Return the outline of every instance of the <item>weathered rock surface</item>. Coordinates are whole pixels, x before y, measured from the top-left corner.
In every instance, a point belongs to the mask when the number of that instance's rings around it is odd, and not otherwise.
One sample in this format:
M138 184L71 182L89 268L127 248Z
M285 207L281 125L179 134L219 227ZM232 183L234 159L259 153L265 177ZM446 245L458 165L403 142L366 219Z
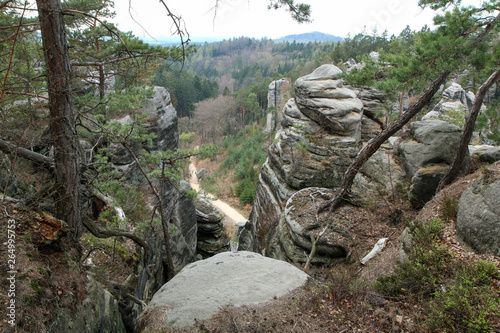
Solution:
M298 79L295 84L296 96L295 100L302 113L333 134L345 136L359 137L359 133L363 104L361 100L357 98L355 93L351 90L343 87L343 83L340 77L343 71L332 65L323 65L318 68L312 73Z
M197 222L196 208L192 197L186 192L192 188L187 181L181 181L179 185L180 192L174 189L172 195L165 196L165 201L173 200L174 207L171 221L172 225L176 227L177 231L172 234L172 252L174 259L174 263L176 267L182 267L189 263L194 261L196 256L197 238L198 227ZM166 202L166 207L169 205Z
M258 239L266 245L267 255L292 260L298 259L286 256L286 251L276 244L278 239L288 232L283 214L286 203L295 192L310 187L334 188L339 186L342 176L361 146L361 135L364 122L363 113L364 103L352 89L346 88L340 76L341 70L332 65L323 65L310 74L298 79L295 85L295 98L288 101L283 109L282 129L276 134L275 139L268 151L268 157L261 170L257 187L255 201L250 217L250 222L255 227ZM393 180L398 179L397 172L398 168L392 157L392 146L388 145L377 156L372 158L364 167L360 176L356 178L357 189L373 190L371 183L378 182L386 186L390 184L389 169L393 172ZM378 104L385 99L376 91L363 90L357 93L364 98L367 105L373 107L371 112L378 112ZM301 252L303 257L304 248L292 240L286 242L283 238L282 243L289 244L288 253ZM365 134L374 133L378 130L372 127ZM274 245L272 251L269 245L272 240Z
M208 319L214 315L223 307L227 305L239 306L264 302L282 296L306 283L308 279L308 275L290 264L264 257L256 253L243 251L238 253L226 252L218 254L208 259L190 264L159 290L154 296L146 312L155 311L157 320L162 321L164 327L182 327L194 324L196 320Z
M169 92L163 87L156 86L152 97L145 99L142 103L143 105L142 112L149 115L150 131L157 134L153 140L153 144L147 149L151 151L160 151L173 150L178 147L178 139L179 135L177 126L178 122L177 113L171 102L171 98Z
M282 91L281 89L283 85L287 83L287 79L283 78L280 79L272 82L271 82L268 88L268 94L267 96L268 106L282 107L284 101L282 99Z
M465 117L473 103L475 97L473 93L468 93L463 89L461 85L453 81L450 86L443 91L442 98L438 104L433 109L433 110L424 116L422 120L438 120L451 121L453 117L461 116Z
M471 156L474 156L478 158L480 162L494 163L498 161L500 161L500 147L498 147L487 145L482 145L478 146L469 146L469 149L471 153Z
M195 201L198 228L197 239L197 254L200 254L203 258L207 258L219 253L227 251L229 249L228 245L229 241L228 237L224 234L224 228L221 215L217 208L212 205L208 200L201 198Z
M52 325L50 331L63 333L70 332L86 332L90 333L111 332L124 333L125 329L119 309L118 304L114 297L97 282L91 278L86 288L87 296L81 303L76 306L76 310L72 312L68 309L60 309L56 315L56 321Z
M449 166L453 161L460 142L461 134L461 130L459 127L440 120L429 120L414 122L410 125L410 137L402 142L399 146L398 152L402 160L407 177L411 180L411 186L409 195L409 199L415 207L421 207L433 196L439 182ZM467 154L462 165L461 172L465 173L469 170L470 160L469 154Z
M481 254L485 253L500 256L500 178L489 175L485 175L483 178L477 181L462 193L459 203L456 225L457 233L458 237L475 251Z
M281 216L276 232L271 240L270 254L274 257L278 259L295 262L305 263L312 248L312 244L311 235L315 236L319 233L328 225L329 226L324 234L319 241L316 254L313 259L312 263L319 264L332 264L340 261L344 261L349 252L349 242L351 237L344 227L334 222L329 224L317 216L317 208L335 194L334 190L322 188L307 188L293 194L287 203L284 212Z
M281 109L285 101L283 99L286 93L289 89L290 85L289 79L284 78L277 80L270 83L268 90L267 100L268 102L268 108L274 107L274 111L268 111L271 109L268 109L266 124L265 133L269 133L274 131L277 129L280 119L278 109Z

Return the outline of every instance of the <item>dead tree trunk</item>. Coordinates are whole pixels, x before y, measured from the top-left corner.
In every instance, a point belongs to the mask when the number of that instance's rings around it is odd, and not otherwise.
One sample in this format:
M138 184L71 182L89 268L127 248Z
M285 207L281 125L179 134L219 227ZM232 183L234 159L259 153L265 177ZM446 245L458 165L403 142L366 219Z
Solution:
M333 198L326 203L320 210L323 210L329 207L330 213L339 206L342 201L348 197L355 177L363 165L379 148L386 140L398 131L429 103L442 84L444 84L451 71L446 71L433 81L423 94L421 94L417 101L412 104L397 120L393 122L375 137L370 140L365 147L362 148L343 176L341 184L340 192Z
M71 68L65 31L65 27L60 0L37 0L38 9L46 68L49 98L50 120L50 130L54 144L55 156L55 167L56 183L60 184L56 199L57 205L57 217L67 222L70 228L69 236L77 240L82 234L82 208L80 194L80 162L78 144L79 146L75 125L74 105L72 93L71 76Z
M451 183L455 179L459 172L469 144L473 133L475 124L478 116L486 93L491 87L500 77L500 70L496 70L479 88L468 119L465 125L458 151L452 164L445 175L441 180L437 189L436 193L440 191L445 186Z

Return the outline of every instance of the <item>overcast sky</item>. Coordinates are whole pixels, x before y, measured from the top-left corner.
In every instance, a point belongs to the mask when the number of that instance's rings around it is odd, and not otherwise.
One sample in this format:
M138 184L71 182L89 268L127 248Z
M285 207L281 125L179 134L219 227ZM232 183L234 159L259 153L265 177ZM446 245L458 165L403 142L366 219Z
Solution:
M375 26L380 34L387 29L390 35L397 34L408 25L416 30L427 24L432 27L432 19L434 12L428 9L424 10L418 7L418 0L354 0L350 1L328 0L302 0L302 2L309 3L312 9L312 23L299 24L292 20L289 14L284 10L267 10L268 0L220 0L217 16L214 10L215 0L165 0L171 11L183 18L187 30L192 37L218 37L227 38L244 36L258 38L266 37L271 38L278 38L286 35L317 31L343 37L361 32L365 26L368 33L372 32ZM168 18L166 10L158 0L115 0L115 9L117 13L115 20L122 31L131 31L139 37L149 37L147 33L154 37L171 35L172 21ZM131 9L129 14L129 1L131 5Z

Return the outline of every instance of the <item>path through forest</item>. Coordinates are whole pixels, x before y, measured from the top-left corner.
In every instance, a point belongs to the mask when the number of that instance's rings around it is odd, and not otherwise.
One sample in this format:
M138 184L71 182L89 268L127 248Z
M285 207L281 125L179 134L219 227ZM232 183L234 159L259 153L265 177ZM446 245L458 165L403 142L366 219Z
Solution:
M225 223L229 226L235 226L238 222L247 221L248 219L244 217L227 203L218 199L216 200L212 200L209 198L214 198L215 196L208 193L204 195L220 212L224 214L225 218ZM191 157L191 162L189 165L189 169L190 177L189 182L191 186L195 190L200 193L200 187L196 173L197 172L196 167L194 163L194 157Z

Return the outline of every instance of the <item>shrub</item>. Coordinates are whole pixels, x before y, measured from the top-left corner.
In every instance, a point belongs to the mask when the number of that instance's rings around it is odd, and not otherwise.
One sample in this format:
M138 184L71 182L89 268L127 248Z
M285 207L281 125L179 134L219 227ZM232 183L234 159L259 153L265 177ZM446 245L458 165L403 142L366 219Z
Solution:
M443 285L442 289L436 293L429 303L429 313L424 324L426 328L437 331L471 332L491 332L491 326L490 321L494 316L498 316L500 303L498 296L489 286L490 282L494 279L499 277L498 270L495 264L485 261L479 261L474 263L462 262L455 265L460 267L457 271L455 278L447 285Z
M445 198L442 204L441 211L441 215L444 220L452 220L456 219L458 210L458 206L459 202L456 198Z
M376 287L381 292L393 295L398 295L405 292L408 292L425 295L430 295L438 288L440 280L446 275L447 260L452 257L447 248L436 243L443 236L444 223L439 219L432 219L429 222L410 226L413 242L413 244L409 258L395 267L395 275L381 278L377 281Z
M498 317L500 304L498 293L489 286L494 279L500 278L498 267L493 263L486 261L471 262L463 260L452 260L451 254L448 249L439 243L443 235L444 223L439 219L432 219L426 223L410 226L413 243L412 249L408 260L396 266L394 275L378 279L376 286L379 291L386 294L397 295L404 293L411 297L415 297L415 301L427 309L425 318L421 324L423 331L450 332L492 332L491 318Z

